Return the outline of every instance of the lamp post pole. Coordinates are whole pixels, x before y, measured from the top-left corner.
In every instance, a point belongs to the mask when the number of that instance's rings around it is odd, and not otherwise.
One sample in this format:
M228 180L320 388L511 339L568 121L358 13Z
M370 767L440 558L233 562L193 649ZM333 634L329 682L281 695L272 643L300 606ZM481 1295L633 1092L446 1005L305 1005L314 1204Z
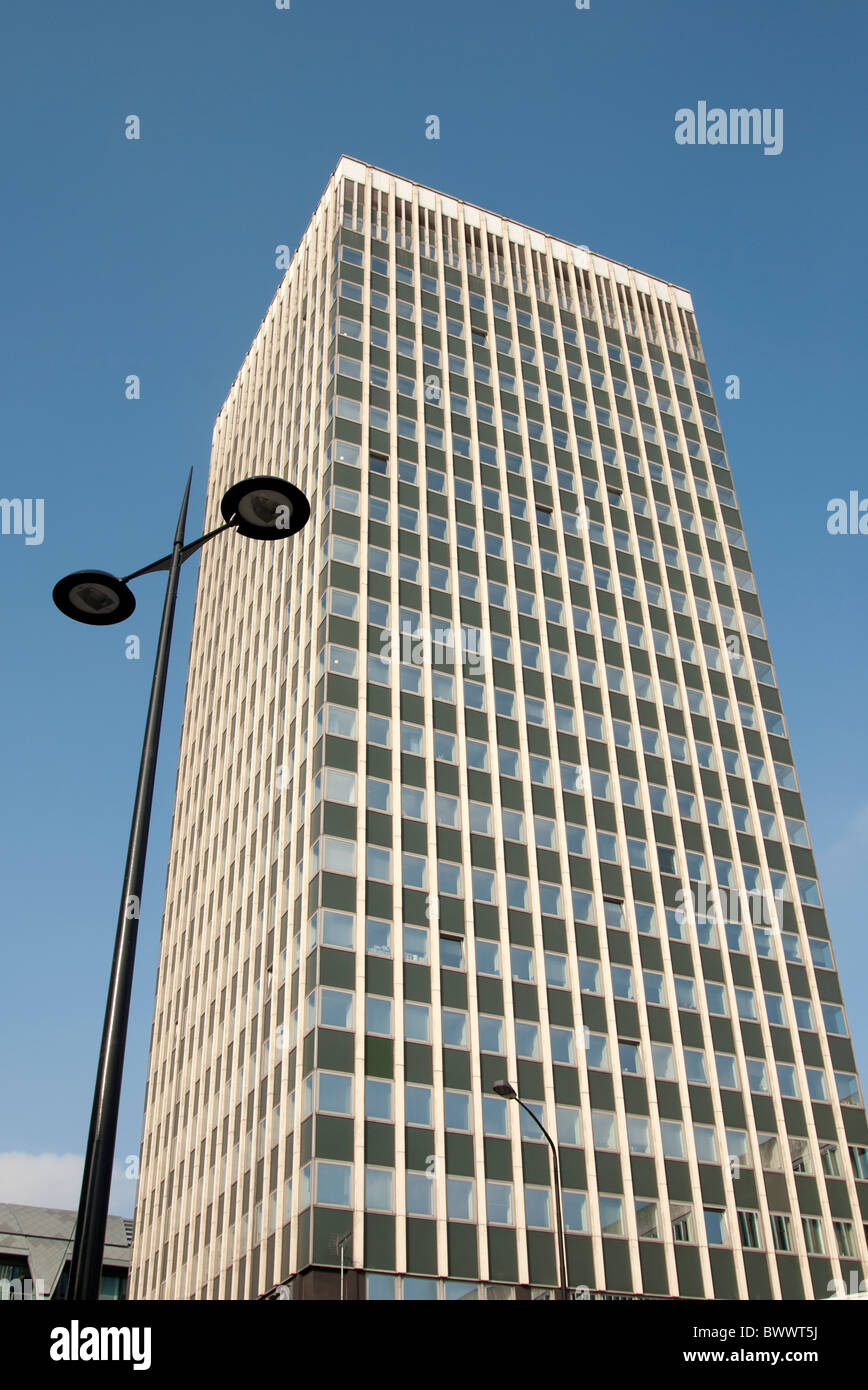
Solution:
M569 1300L569 1288L567 1280L563 1215L558 1156L557 1148L553 1139L534 1112L522 1101L509 1082L497 1082L493 1088L496 1093L507 1099L513 1099L530 1117L542 1133L550 1148L552 1165L556 1212L559 1275L560 1280L559 1291L559 1300Z
M182 563L214 536L232 528L254 539L277 539L295 533L311 515L306 498L284 480L257 478L231 488L223 503L224 524L186 546L184 539L192 476L190 470L170 554L121 580L91 570L67 577L54 588L55 603L68 616L99 626L121 621L134 609L135 601L127 586L128 579L167 569L168 576L137 783L85 1159L67 1297L77 1302L99 1297L137 937L158 750L179 578Z

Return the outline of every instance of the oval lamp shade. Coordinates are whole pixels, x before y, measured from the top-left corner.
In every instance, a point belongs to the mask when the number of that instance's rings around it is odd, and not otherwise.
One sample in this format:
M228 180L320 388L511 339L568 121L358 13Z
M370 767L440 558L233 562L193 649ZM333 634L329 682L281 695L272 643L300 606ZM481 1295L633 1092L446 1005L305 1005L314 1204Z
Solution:
M107 572L93 570L73 573L58 581L53 590L53 600L62 613L73 620L89 625L110 625L122 622L132 614L136 605L134 595L124 581Z
M235 523L238 534L255 540L278 540L291 536L301 530L310 517L310 505L304 493L284 479L266 476L258 476L238 482L228 489L221 502L221 512L225 521Z

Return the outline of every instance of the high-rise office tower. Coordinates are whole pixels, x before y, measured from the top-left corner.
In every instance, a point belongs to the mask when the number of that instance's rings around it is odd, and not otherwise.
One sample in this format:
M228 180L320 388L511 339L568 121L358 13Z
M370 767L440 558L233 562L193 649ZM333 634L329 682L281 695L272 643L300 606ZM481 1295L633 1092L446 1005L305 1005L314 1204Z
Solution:
M868 1210L868 1131L781 701L691 299L683 289L344 157L301 240L216 423L206 513L213 526L225 487L250 474L278 472L307 491L314 511L306 530L281 545L217 541L202 553L186 699L147 1094L132 1296L252 1299L284 1283L287 1298L541 1298L559 1282L550 1148L530 1115L492 1090L504 1078L557 1140L570 1285L608 1293L724 1299L812 1299L855 1289L868 1272L862 1217Z

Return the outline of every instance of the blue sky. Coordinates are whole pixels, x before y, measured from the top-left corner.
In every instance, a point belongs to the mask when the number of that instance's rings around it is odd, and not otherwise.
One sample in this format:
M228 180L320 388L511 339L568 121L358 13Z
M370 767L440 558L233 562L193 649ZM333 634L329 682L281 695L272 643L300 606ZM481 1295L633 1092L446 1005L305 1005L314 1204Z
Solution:
M278 283L275 246L296 244L339 156L346 152L689 287L693 295L759 582L858 1055L868 1077L868 937L863 929L868 857L866 595L867 538L826 533L827 501L868 487L858 404L864 397L864 80L865 14L850 4L740 0L712 7L668 0L595 0L580 12L571 0L442 0L434 7L387 0L296 0L283 12L270 0L8 2L0 26L0 93L5 221L2 263L2 496L45 499L44 542L0 535L4 729L1 851L4 997L0 1094L0 1199L75 1205L163 583L158 575L137 582L138 611L124 628L87 629L64 620L50 603L55 579L83 566L130 572L167 551L187 469L195 467L191 530L201 519L213 421ZM184 570L145 890L118 1151L121 1160L138 1148L195 565ZM783 151L675 144L675 110L707 104L784 109ZM132 1211L133 1183L118 1181L112 1209ZM140 635L142 660L124 659L126 634ZM141 376L141 400L124 399L127 374ZM724 377L739 375L741 399L724 399ZM127 115L140 116L141 140L123 138ZM440 116L440 141L424 138L427 115Z

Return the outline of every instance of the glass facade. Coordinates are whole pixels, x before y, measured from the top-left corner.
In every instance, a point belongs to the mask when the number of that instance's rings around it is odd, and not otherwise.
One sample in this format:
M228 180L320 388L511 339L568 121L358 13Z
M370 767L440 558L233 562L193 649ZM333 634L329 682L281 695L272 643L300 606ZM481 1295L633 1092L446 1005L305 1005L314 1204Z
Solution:
M187 690L148 1085L132 1296L252 1299L310 1267L365 1270L367 1298L498 1298L558 1282L549 1149L529 1117L491 1089L507 1078L558 1142L570 1284L615 1295L811 1299L868 1274L861 1210L868 1210L868 1128L770 649L691 300L685 291L383 172L343 158L286 273L215 426L206 525L227 485L252 472L280 472L308 493L312 522L285 546L216 542L202 554Z

